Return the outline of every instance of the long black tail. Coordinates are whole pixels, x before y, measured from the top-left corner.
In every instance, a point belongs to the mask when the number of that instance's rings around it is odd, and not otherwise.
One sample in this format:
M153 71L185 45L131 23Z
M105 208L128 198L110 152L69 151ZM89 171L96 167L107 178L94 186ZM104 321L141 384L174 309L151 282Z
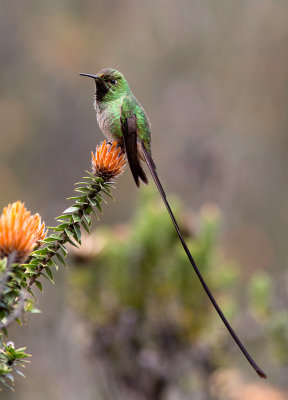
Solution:
M187 255L189 260L193 267L204 289L212 303L217 312L220 317L233 338L248 361L257 373L261 378L266 378L266 375L253 359L248 352L227 320L212 294L200 272L191 254L181 233L180 229L169 204L167 200L166 195L157 174L155 164L150 153L146 149L142 142L142 147L144 156L148 167L157 188L165 205L173 223L180 240Z

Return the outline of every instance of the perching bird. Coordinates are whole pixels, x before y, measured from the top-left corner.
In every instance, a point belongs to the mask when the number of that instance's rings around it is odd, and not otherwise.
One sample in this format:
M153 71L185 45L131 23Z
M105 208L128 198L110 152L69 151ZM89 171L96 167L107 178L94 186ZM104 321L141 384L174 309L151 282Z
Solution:
M80 75L93 78L96 86L95 101L94 105L96 112L98 124L103 133L109 140L118 142L118 144L126 154L131 171L137 186L140 185L139 179L147 184L148 180L144 171L141 165L141 161L145 161L171 218L184 249L203 287L223 322L247 359L260 377L266 378L265 374L258 366L252 358L234 331L227 320L209 289L198 268L187 246L167 199L157 173L155 164L152 158L151 151L151 128L149 120L143 108L133 94L123 74L116 70L111 68L105 68L95 75L81 73Z
M113 69L108 68L99 72L96 76L83 74L80 75L92 76L95 80L96 85L95 104L94 102L99 127L107 138L112 141L116 140L118 144L126 153L130 168L137 186L139 187L139 178L147 184L148 182L146 175L140 163L141 158L144 162L143 146L150 155L151 151L150 143L151 141L151 133L150 124L147 116L143 109L131 91L127 82L121 73Z

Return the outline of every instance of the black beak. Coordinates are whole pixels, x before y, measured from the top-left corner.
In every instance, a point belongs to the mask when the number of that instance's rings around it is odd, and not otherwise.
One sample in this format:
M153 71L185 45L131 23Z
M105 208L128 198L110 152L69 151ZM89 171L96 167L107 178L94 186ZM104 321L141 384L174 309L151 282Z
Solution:
M86 76L92 78L96 80L100 78L96 75L89 74L83 73L79 73L79 75L84 76Z
M83 73L79 73L79 75L89 77L93 79L94 79L95 86L96 88L96 92L95 94L97 101L102 101L106 94L109 90L109 84L108 86L102 78L101 80L101 75L95 75Z

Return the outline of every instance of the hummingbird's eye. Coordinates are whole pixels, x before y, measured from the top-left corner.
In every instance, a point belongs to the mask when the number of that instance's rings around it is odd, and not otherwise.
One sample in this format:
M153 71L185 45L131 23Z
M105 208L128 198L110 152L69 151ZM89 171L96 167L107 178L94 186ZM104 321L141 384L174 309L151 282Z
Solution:
M111 84L116 85L118 83L117 80L111 79L110 82Z

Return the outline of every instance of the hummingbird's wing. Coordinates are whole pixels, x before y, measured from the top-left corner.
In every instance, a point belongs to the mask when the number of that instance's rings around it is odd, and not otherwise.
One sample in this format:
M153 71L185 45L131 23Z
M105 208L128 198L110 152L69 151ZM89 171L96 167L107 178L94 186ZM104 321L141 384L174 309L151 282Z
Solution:
M138 152L138 147L137 143L138 141L136 116L132 114L130 109L128 113L122 106L121 119L121 127L125 149L129 165L134 179L137 186L139 187L140 183L139 182L139 178L146 184L148 184L148 180L144 171L141 166L139 157Z

